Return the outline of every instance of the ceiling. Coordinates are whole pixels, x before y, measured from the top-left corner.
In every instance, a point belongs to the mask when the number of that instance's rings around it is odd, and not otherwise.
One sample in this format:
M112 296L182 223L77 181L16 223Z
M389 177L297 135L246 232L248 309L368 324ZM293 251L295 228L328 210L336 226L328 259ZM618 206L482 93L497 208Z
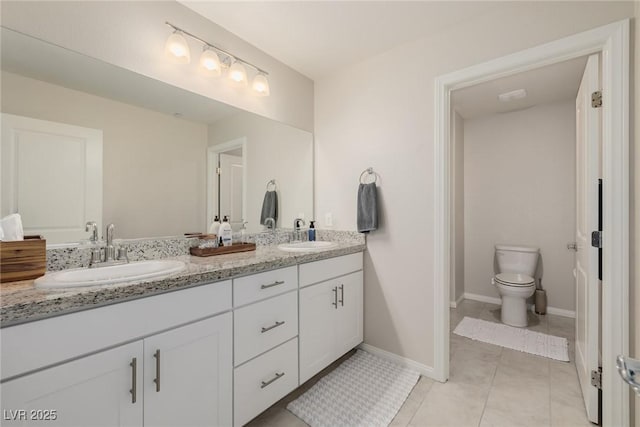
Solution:
M177 0L182 4L228 30L277 59L312 79L317 80L339 67L347 66L388 50L400 44L425 36L434 34L471 17L485 12L498 6L501 2L469 1L239 1L215 1Z
M453 91L451 97L451 107L465 119L470 119L498 113L503 113L526 109L537 105L548 104L564 101L575 100L582 76L585 68L587 56L547 66L486 82L465 88ZM524 89L528 92L526 98L505 102L498 101L498 94L509 92L518 89Z

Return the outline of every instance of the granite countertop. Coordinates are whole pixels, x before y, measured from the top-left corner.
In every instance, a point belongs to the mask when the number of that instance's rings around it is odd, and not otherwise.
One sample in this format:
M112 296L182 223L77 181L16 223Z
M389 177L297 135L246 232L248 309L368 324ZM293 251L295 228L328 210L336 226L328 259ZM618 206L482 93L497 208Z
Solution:
M167 258L185 262L186 268L182 271L163 278L99 286L61 289L36 289L31 281L5 283L0 286L0 326L5 327L111 304L218 281L233 277L257 273L264 271L360 252L366 248L364 242L337 242L337 246L319 252L283 252L274 245L260 246L254 251L208 257L199 257L184 255Z

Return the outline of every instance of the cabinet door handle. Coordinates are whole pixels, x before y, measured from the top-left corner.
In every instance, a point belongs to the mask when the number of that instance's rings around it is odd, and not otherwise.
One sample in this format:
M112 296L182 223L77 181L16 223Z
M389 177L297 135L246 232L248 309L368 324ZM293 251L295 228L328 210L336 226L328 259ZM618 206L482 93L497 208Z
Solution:
M283 377L285 374L284 372L280 373L277 373L276 371L275 377L265 382L266 381L262 381L261 384L261 389L266 387L268 386L277 380Z
M153 356L156 360L156 378L153 380L156 385L156 392L160 392L161 383L160 381L161 377L160 366L160 362L161 358L159 349L157 349Z
M268 327L262 327L261 329L261 333L264 333L285 324L285 321L276 321L275 324Z
M334 302L332 304L337 310L338 306L337 291L337 286L333 288L332 291L334 294Z
M344 306L344 284L341 284L340 286L341 294L341 298L339 302L341 303L341 306Z
M285 283L284 281L276 281L270 284L266 284L261 285L260 289L264 290L275 286L281 285Z
M132 404L135 404L137 399L137 358L133 357L131 362L129 366L132 368L132 388L128 391L130 392L132 396L131 401Z

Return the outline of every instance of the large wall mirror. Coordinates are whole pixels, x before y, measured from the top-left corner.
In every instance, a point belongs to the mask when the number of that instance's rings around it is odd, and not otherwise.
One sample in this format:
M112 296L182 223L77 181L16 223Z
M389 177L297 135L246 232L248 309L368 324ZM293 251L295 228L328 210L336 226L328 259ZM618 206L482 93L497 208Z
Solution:
M215 215L228 216L235 229L245 224L249 232L262 232L261 213L266 190L277 191L277 227L290 227L296 217L313 218L313 137L311 133L256 115L8 29L1 28L1 74L2 149L0 155L2 186L0 214L21 213L26 234L43 234L49 244L77 242L90 237L84 230L86 221L97 221L101 230L109 223L116 224L116 238L139 238L182 235L191 232L205 232Z

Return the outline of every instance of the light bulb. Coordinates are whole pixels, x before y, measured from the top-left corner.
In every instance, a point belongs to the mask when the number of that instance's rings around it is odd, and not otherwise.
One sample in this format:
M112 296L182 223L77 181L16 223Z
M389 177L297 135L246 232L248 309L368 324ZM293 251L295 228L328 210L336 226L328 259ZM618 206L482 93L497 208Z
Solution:
M269 96L270 92L269 85L268 81L266 77L263 73L258 73L254 78L252 83L252 87L256 94L260 96Z
M221 72L221 65L219 57L216 52L206 46L205 46L202 53L200 57L200 64L210 75L215 76L220 76Z
M180 31L177 30L169 36L165 45L165 50L166 54L170 56L175 61L181 63L190 63L190 50L186 40Z
M229 73L228 75L231 80L238 84L243 86L247 86L247 73L245 67L239 61L235 61L229 69Z

